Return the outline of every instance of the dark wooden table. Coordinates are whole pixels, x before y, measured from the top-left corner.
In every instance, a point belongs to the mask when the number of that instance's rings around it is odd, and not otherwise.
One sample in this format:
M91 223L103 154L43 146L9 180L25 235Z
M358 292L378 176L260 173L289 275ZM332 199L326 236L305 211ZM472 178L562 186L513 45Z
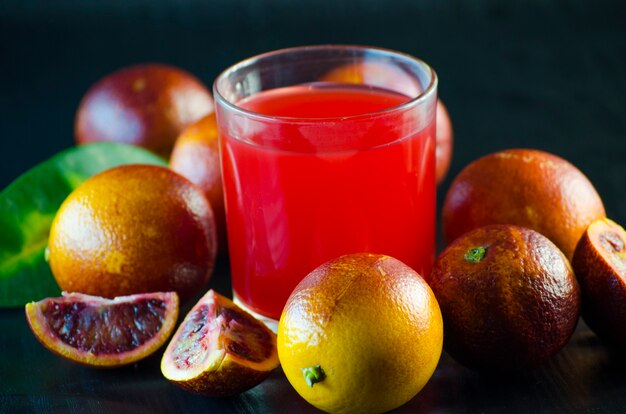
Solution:
M238 396L229 398L207 398L190 394L177 388L162 377L159 366L162 350L147 359L128 367L109 370L96 370L73 364L54 356L40 345L29 330L22 309L0 311L0 351L0 413L131 413L315 413L319 412L298 396L279 369L267 380L255 388ZM461 366L444 353L434 376L422 391L407 404L394 411L398 413L613 413L626 412L626 361L602 345L594 334L581 322L569 344L554 358L544 366L522 375L488 377L473 372ZM229 291L228 268L222 263L210 284L224 293Z
M249 55L282 47L305 44L338 43L370 44L404 51L423 58L437 70L440 80L440 95L450 110L455 129L455 153L450 174L439 190L440 201L454 175L475 158L503 148L532 147L556 153L578 166L593 182L604 201L609 217L626 225L626 3L622 0L567 0L511 2L492 0L361 0L322 2L315 0L216 0L211 2L160 0L74 2L70 1L0 0L0 188L27 169L72 144L73 114L82 95L95 80L113 70L136 62L165 62L185 68L209 84L221 69ZM317 412L295 393L279 370L258 387L234 398L212 399L191 395L169 384L159 373L160 352L134 366L113 370L94 370L68 363L45 350L28 330L22 309L0 309L0 413L146 413L201 412L224 413L276 413ZM444 353L435 375L422 392L397 412L446 413L626 413L626 363L618 351L611 351L581 322L569 344L545 366L519 377L485 377L463 368ZM228 266L222 262L210 286L229 294Z

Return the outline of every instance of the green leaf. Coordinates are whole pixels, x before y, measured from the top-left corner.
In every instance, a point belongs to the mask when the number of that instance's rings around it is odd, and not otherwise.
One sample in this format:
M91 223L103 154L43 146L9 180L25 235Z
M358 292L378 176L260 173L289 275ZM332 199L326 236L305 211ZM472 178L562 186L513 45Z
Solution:
M60 291L46 261L45 257L50 227L57 211L67 196L88 178L102 171L123 164L153 164L167 166L165 160L139 147L115 143L103 142L71 148L62 152L33 168L19 177L0 193L0 307L15 307L50 296L58 296Z

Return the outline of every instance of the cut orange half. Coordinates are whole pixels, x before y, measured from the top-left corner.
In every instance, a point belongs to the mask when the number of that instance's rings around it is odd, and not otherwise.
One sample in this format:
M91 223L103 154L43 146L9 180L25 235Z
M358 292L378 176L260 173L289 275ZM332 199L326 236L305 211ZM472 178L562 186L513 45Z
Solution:
M110 299L78 293L63 293L63 297L47 298L37 302L28 303L25 308L27 321L36 337L48 350L69 360L92 367L114 367L133 363L150 355L163 345L172 332L178 317L179 298L175 292L159 292L117 297Z
M161 364L162 374L170 381L188 391L208 396L225 396L238 394L255 386L265 379L279 364L276 346L276 335L262 323L236 305L230 300L210 289L192 309L179 327L164 354Z

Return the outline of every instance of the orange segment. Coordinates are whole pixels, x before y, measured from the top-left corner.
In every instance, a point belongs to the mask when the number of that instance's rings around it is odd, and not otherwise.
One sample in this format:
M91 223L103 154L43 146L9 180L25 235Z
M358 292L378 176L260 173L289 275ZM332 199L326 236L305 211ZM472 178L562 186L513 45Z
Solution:
M164 376L175 384L188 391L209 396L222 396L238 394L256 385L266 378L278 365L275 334L259 321L238 307L230 300L210 290L194 307L185 318L167 348L162 360L161 369Z
M45 299L41 301L27 304L25 308L27 320L37 339L49 350L72 361L94 367L114 367L132 363L148 356L161 347L172 332L178 316L178 295L174 292L141 294L110 299L76 293L64 293L62 297Z
M626 281L626 233L620 225L607 218L592 222L586 232L590 240L593 240L599 246L603 248L597 248L598 253L601 254L605 261L612 264L616 269L618 274Z
M626 255L626 232L623 227L608 218L604 218L592 222L583 235L576 248L572 261L575 274L579 281L582 293L582 316L589 327L607 344L621 348L626 344L626 332L624 328L626 321Z

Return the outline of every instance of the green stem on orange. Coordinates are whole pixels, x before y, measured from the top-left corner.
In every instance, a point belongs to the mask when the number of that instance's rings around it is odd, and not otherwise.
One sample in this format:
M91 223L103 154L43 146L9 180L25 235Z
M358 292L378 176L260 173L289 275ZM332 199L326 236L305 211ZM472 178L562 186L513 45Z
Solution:
M485 257L486 253L486 248L481 246L482 247L474 247L470 249L465 253L464 258L467 261L473 263L478 263Z
M325 373L319 364L316 366L308 367L302 369L303 375L306 382L309 387L313 387L314 384L323 381L326 377Z

